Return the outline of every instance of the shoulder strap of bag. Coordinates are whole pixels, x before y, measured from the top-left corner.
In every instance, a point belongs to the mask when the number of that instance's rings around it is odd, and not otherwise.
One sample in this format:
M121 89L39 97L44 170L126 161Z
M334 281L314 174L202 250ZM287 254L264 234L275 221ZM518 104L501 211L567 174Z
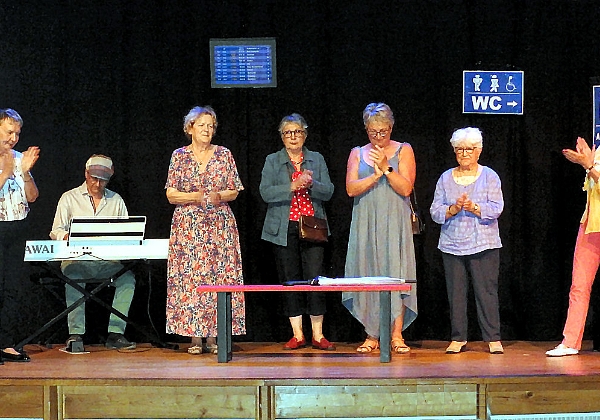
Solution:
M412 213L416 213L415 209L419 209L417 200L414 185L410 196L409 203L411 210ZM414 201L414 205L413 203Z

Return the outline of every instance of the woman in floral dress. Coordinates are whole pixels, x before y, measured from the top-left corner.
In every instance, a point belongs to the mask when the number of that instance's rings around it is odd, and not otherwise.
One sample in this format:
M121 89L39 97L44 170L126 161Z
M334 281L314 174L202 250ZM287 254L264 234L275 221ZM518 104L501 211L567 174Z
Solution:
M243 188L232 153L226 147L210 144L217 127L216 114L210 106L192 108L184 120L184 131L191 140L191 144L175 150L171 158L166 186L166 194L170 203L176 205L172 219L168 257L167 302L166 308L167 332L193 338L188 351L191 355L202 353L202 338L206 337L206 351L216 353L217 317L217 295L213 292L201 292L200 285L243 285L242 265L239 238L235 217L228 203L236 198ZM244 294L232 292L232 334L237 335L245 334L245 313Z

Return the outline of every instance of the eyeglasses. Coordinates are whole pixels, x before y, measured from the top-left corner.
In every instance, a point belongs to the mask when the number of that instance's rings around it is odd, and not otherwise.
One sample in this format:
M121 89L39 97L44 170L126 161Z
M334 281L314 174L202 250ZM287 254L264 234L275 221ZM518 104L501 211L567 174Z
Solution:
M469 155L472 154L477 147L470 147L466 148L462 147L457 147L459 148L455 148L454 150L456 154L461 154L461 155L465 153Z
M304 135L305 133L305 131L300 129L295 129L297 130L287 130L282 132L283 136L286 137L292 137L292 135L299 136Z
M385 129L377 131L375 130L367 130L367 133L369 137L371 137L376 138L380 136L383 138L384 138L389 134L391 130L389 129Z

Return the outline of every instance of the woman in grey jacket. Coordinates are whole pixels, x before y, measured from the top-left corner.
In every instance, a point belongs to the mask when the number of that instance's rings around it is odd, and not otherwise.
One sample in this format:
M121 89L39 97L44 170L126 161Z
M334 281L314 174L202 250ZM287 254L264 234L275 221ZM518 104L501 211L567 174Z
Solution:
M278 129L284 145L283 149L267 156L262 172L260 187L260 195L268 205L261 238L273 244L279 278L281 283L292 280L310 280L322 274L324 251L323 244L299 240L299 215L326 218L323 202L332 198L334 187L330 179L324 157L319 153L308 150L303 146L307 136L307 123L301 115L295 113L283 118ZM284 349L293 350L306 346L302 325L302 316L306 313L310 315L312 330L312 348L324 350L335 350L335 346L324 337L322 331L323 319L326 309L324 292L287 292L282 294L285 300L285 310L291 324L294 336L285 344Z

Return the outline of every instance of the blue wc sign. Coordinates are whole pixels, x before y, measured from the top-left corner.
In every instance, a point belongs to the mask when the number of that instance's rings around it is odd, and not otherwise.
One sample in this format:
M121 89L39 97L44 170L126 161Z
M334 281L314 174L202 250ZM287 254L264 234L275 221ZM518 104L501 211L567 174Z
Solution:
M523 115L523 98L524 76L523 71L514 71L510 72L502 71L463 71L463 113L496 114L510 114Z

